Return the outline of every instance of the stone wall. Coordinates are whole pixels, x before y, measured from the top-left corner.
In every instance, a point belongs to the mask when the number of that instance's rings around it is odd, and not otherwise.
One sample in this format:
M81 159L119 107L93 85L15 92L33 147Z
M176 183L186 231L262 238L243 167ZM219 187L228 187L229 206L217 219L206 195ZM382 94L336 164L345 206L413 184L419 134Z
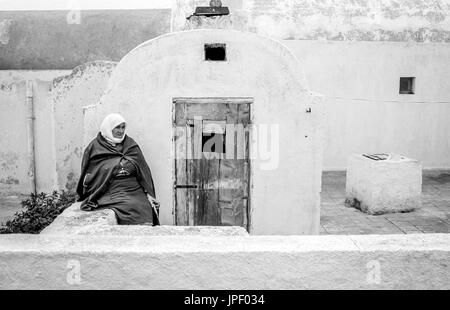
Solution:
M33 70L72 69L87 62L101 60L118 61L128 52L140 43L170 31L171 9L151 9L149 10L91 10L79 12L79 20L71 20L70 11L6 11L0 12L0 70L10 69Z
M1 137L0 160L0 191L10 193L31 193L28 168L29 163L27 143L27 129L26 80L32 81L35 121L35 142L36 182L37 190L47 192L57 189L74 190L80 172L81 158L83 151L83 105L97 103L105 89L115 63L98 61L85 64L76 68L72 71L59 70L49 71L0 71L0 129L2 133Z
M289 0L285 1L267 0L251 0L242 2L242 9L248 12L249 19L248 24L249 30L280 39L299 40L369 41L420 42L450 42L450 2L446 0L428 0L420 1L398 0L355 0Z
M0 180L0 191L12 193L27 193L31 192L28 167L29 163L27 143L27 123L26 82L32 81L35 121L35 142L36 164L36 182L39 190L47 191L55 187L55 156L53 140L52 113L49 97L49 90L54 78L67 73L67 71L56 71L0 71Z
M84 64L75 68L69 75L58 77L53 81L50 93L54 119L55 133L56 167L58 188L73 191L75 190L79 175L81 166L81 160L83 153L83 106L97 103L103 94L107 86L108 81L115 67L116 63L103 61L97 61Z
M101 235L62 236L40 235L3 235L0 244L0 289L232 289L428 289L450 289L450 234L340 236L177 236L137 236L133 234L117 236Z
M406 0L362 0L358 1L346 0L286 0L282 1L270 0L222 0L223 5L229 7L237 28L241 30L249 31L283 40L322 40L345 41L379 41L402 42L435 42L450 43L450 2L446 0L404 1ZM198 0L177 0L172 8L172 27L174 31L184 30L187 18L195 11L195 6L206 6L208 1Z

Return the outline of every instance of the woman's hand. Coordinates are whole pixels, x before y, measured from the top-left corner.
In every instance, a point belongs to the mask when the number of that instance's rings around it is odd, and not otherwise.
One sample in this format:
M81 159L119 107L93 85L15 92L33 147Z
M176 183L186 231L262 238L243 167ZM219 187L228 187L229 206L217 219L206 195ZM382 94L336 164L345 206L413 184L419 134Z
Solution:
M153 206L158 210L159 210L160 204L158 200L157 200L149 194L147 192L147 197L149 201L152 205Z

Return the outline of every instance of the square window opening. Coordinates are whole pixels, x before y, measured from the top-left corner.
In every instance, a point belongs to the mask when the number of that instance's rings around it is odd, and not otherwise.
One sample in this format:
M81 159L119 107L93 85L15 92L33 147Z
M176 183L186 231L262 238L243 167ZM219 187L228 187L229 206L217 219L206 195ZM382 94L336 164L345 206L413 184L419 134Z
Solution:
M226 61L226 44L220 43L215 43L213 44L205 44L204 48L205 54L205 60L208 61Z
M225 147L225 140L226 142L225 134L203 132L202 137L202 152L210 152L226 154Z
M415 92L415 77L400 77L399 93L402 94L414 94Z

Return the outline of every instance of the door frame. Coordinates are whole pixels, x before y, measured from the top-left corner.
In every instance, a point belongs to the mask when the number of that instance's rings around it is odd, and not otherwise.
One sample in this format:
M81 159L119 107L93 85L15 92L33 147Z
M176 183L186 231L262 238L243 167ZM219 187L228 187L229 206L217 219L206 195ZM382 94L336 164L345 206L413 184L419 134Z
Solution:
M254 97L172 97L172 122L171 145L171 150L173 155L172 162L172 205L173 225L177 227L177 197L175 185L176 185L176 152L175 141L176 119L175 121L176 113L176 103L202 103L245 104L249 104L249 124L250 128L248 138L249 136L248 147L248 169L249 169L247 178L248 185L247 216L247 225L246 230L250 233L252 225L252 219L251 215L252 211L252 195L253 189L252 178L253 174L252 169L252 159L250 155L253 151L251 142L253 138L251 126L253 125L253 109Z

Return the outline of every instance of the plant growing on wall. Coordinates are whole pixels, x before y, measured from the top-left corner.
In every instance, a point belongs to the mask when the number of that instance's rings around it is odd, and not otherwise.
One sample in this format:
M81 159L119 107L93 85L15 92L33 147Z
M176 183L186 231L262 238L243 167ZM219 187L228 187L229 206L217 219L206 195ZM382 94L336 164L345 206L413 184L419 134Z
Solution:
M0 228L0 234L13 233L21 233L38 234L69 206L76 201L76 194L71 192L61 191L60 192L54 191L50 194L43 193L35 194L30 194L29 198L26 199L21 202L22 206L25 210L16 213L13 219L7 221L4 227Z

